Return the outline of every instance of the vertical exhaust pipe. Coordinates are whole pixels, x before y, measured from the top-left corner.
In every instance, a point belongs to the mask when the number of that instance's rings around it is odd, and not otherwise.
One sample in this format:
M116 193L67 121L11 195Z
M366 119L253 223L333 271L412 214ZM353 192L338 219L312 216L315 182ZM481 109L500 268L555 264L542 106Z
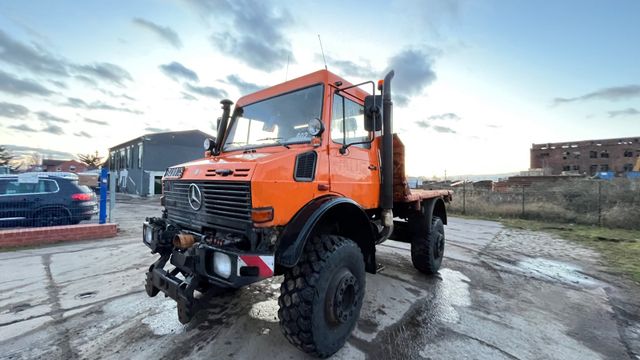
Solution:
M392 69L384 78L383 89L383 137L382 141L383 145L382 164L381 168L382 172L381 207L383 209L382 216L382 220L383 226L387 227L388 234L392 233L393 225L393 215L392 211L393 205L393 121L393 104L391 94L391 81L395 75Z
M223 113L218 128L215 148L213 154L215 155L219 155L222 147L222 141L223 143L225 133L228 125L228 121L230 116L230 110L233 103L231 100L225 99L220 102L222 105Z

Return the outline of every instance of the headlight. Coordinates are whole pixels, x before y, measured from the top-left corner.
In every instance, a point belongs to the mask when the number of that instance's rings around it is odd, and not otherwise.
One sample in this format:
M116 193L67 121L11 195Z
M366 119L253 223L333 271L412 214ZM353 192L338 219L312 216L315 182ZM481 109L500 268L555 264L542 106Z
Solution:
M212 150L215 145L215 140L210 138L206 138L203 143L204 149L205 151L209 151Z
M214 270L215 273L224 278L228 278L231 274L231 261L230 257L226 254L219 252L214 252L213 260Z
M144 229L144 241L149 244L152 242L153 238L153 231L151 227L147 226L145 226Z
M320 119L316 118L313 119L309 121L307 129L308 133L312 136L318 136L323 132L324 128L323 124Z

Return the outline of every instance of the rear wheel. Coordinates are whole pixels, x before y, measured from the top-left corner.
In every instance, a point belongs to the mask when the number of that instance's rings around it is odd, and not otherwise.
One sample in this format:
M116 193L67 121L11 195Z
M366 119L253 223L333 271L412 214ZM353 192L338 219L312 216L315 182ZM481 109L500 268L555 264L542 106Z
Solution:
M37 213L35 219L35 223L37 227L66 225L70 224L71 220L69 214L63 209L47 209L49 210L44 210Z
M364 260L360 248L351 240L337 235L320 235L307 242L304 253L297 265L285 272L279 299L280 308L278 313L282 330L286 338L295 346L303 351L319 357L328 357L340 349L344 344L354 328L359 316L364 296L365 284Z
M409 224L411 236L411 256L414 267L421 272L428 274L436 274L441 266L443 258L445 245L444 224L438 216L432 216L431 224L427 227L427 216L421 213L409 219Z

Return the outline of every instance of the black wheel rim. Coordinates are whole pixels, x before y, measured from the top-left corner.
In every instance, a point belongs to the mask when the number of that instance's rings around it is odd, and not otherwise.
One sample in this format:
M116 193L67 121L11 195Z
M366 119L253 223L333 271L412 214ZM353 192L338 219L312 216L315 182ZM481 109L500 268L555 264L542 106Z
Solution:
M444 234L443 234L439 232L436 239L434 246L435 246L435 251L434 251L436 259L438 259L442 257L444 252L445 240Z
M336 273L333 278L327 291L326 300L326 317L329 323L336 326L350 322L356 314L358 306L358 302L360 287L357 278L348 269L344 268Z

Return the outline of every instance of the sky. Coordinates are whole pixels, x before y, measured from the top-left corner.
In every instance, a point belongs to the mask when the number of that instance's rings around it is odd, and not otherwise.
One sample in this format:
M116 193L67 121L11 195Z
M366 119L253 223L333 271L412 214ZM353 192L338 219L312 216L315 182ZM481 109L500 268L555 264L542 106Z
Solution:
M86 1L7 0L0 2L0 143L19 153L38 151L46 158L63 158L97 151L104 156L109 147L147 133L194 129L214 134L215 119L221 115L219 100L237 97L324 68L323 58L318 40L320 34L328 69L352 82L381 79L389 69L394 69L394 128L406 146L407 174L414 176L431 176L509 173L528 169L530 144L591 139L640 136L640 1L552 1L486 0L302 1L192 0Z

